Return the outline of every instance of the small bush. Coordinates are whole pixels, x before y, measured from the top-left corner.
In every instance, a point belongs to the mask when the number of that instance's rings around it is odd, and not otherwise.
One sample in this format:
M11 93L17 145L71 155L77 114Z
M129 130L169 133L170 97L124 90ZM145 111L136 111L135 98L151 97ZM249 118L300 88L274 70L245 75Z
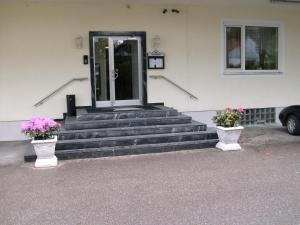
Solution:
M215 122L217 126L227 127L234 127L239 126L240 120L242 116L244 111L243 108L236 109L228 108L227 109L220 111L218 111L216 116L213 117L214 124Z

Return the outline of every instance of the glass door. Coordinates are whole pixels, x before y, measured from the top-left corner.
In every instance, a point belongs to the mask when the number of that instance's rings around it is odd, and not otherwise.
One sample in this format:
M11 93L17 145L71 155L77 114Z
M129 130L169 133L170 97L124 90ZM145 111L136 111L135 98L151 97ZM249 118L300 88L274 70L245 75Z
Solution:
M142 70L141 45L141 41L139 37L94 37L94 65L95 87L96 107L105 107L127 105L142 105L142 76L141 78Z
M111 106L111 83L110 68L109 45L109 39L104 37L98 37L93 39L94 61L94 71L95 89L95 93L96 105L98 108L98 102L102 104L101 106Z

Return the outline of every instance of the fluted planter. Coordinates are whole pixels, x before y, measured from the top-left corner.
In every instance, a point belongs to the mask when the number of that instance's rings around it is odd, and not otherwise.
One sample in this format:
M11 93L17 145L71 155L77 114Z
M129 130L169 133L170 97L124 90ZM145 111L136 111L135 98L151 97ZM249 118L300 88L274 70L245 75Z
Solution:
M219 142L217 143L216 148L226 151L241 150L241 147L238 142L242 131L244 129L242 126L226 128L226 127L217 126L217 133L219 138Z
M39 140L32 140L32 142L31 142L34 148L37 158L35 163L35 167L42 168L49 167L53 167L57 166L58 162L57 163L57 158L55 155L55 146L57 142L57 137L56 135L53 139Z

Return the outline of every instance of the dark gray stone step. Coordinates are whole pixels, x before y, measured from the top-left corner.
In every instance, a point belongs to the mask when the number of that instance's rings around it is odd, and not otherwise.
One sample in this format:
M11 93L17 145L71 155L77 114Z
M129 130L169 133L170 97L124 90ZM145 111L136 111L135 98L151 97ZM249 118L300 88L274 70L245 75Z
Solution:
M209 140L202 140L181 142L165 143L149 144L130 146L103 147L101 148L77 149L70 150L56 151L56 155L59 160L81 159L86 158L92 158L107 157L116 156L133 155L155 153L160 153L165 152L186 150L197 149L211 148L215 147L215 146L218 141L217 139L211 139ZM24 156L25 162L30 162L35 161L36 155Z
M126 136L144 135L151 134L177 133L182 132L187 132L206 131L206 125L198 122L192 122L194 123L184 124L158 125L150 126L129 127L107 128L98 129L82 130L77 130L63 131L59 133L58 139L61 140L84 139L109 137Z
M159 117L163 117L176 116L178 115L178 111L173 109L169 109L165 110L149 110L129 111L122 112L122 111L113 112L93 113L88 113L79 115L77 118L78 121L100 120L112 120L121 119L138 118Z
M157 103L159 104L154 104L138 105L134 105L118 106L106 107L92 108L88 108L85 110L89 113L99 113L108 112L125 111L130 111L145 110L149 111L150 110L155 110L162 109L160 110L170 109L170 108L163 105L163 103Z
M181 116L164 117L138 118L125 119L113 120L105 120L83 121L66 121L65 126L65 130L82 130L91 129L104 128L125 127L145 126L158 125L177 124L181 124L190 123L191 121L191 117L185 116L179 115Z
M56 150L84 149L89 148L113 147L116 146L131 146L147 144L165 143L172 142L178 142L193 141L202 140L217 139L217 135L215 131L200 131L198 132L187 132L179 133L157 134L146 135L128 136L114 137L100 138L86 139L64 140L58 141L56 145Z

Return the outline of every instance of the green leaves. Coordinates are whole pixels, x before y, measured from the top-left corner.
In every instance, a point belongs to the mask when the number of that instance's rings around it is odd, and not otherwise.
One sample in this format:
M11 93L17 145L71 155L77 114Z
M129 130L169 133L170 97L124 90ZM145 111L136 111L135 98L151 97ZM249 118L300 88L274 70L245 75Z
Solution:
M243 110L242 108L238 109L234 109L228 108L227 109L220 111L218 111L216 116L213 117L214 124L215 122L217 126L228 127L235 127L239 125L239 122L243 114Z

